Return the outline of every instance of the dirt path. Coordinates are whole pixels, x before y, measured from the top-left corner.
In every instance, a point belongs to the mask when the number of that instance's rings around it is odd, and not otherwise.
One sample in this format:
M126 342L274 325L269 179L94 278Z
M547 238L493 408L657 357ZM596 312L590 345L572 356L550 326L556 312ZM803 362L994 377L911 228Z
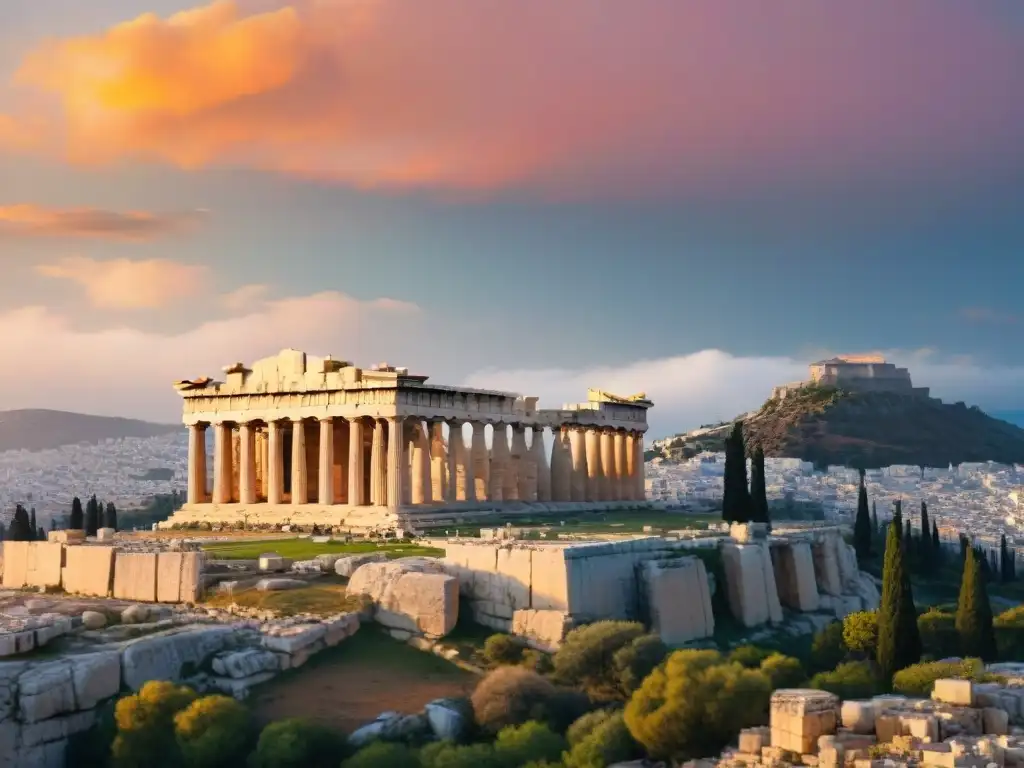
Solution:
M301 668L283 675L265 686L255 689L247 702L260 720L266 722L293 717L305 717L338 728L347 733L372 721L384 710L415 714L433 699L451 696L469 696L479 678L434 655L416 650L371 629L363 629L340 646L317 655Z

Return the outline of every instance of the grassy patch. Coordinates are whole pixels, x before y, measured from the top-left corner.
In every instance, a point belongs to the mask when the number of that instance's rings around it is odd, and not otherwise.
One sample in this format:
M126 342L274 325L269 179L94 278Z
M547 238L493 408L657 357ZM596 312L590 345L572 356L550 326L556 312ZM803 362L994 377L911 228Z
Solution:
M348 596L344 584L340 581L330 581L324 580L303 588L279 591L263 592L253 589L245 590L234 595L214 595L205 601L206 606L225 608L233 603L244 607L275 611L283 615L292 615L302 613L310 613L324 615L359 610L361 606L360 598Z
M217 542L202 547L211 559L257 559L261 554L272 552L296 560L305 560L312 559L321 554L358 554L383 551L391 558L397 558L414 556L431 557L443 557L444 551L440 549L399 542L379 544L374 542L352 542L332 541L325 543L317 543L305 538L290 538L275 540Z
M454 535L457 529L460 536L478 536L481 528L501 527L508 525L514 528L526 528L535 529L537 533L547 533L550 539L560 534L642 534L645 526L651 526L654 534L669 530L686 529L706 529L708 522L716 522L719 518L713 515L678 512L654 511L643 509L633 511L623 510L604 513L596 512L549 514L542 517L510 516L496 516L490 520L469 525L453 525L431 528L424 531L425 536L439 536Z

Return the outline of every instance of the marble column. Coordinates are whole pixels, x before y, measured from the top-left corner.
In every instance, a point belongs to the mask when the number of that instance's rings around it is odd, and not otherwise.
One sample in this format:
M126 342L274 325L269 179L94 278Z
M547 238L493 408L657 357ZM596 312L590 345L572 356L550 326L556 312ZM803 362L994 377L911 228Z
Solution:
M232 499L232 437L230 423L218 423L215 426L214 473L213 503L221 504L230 503Z
M535 495L533 500L537 502L550 502L552 497L551 477L544 442L544 429L535 425L532 429L530 452L530 460L535 476Z
M505 501L505 479L510 459L507 432L507 425L501 423L493 424L489 479L488 486L488 501L501 502Z
M453 421L449 426L446 458L447 462L446 471L447 475L446 479L444 500L448 505L457 502L460 498L460 482L463 490L465 486L464 479L459 477L461 456L463 452L462 425ZM464 499L464 489L461 496Z
M454 444L457 458L457 500L462 501L474 502L478 500L475 467L473 455L473 441L475 434L475 428L471 433L469 446L466 443L463 425L458 424L453 438L453 433L449 432L449 451Z
M471 457L473 475L474 501L480 501L491 500L488 495L488 491L490 471L490 460L485 438L485 424L481 422L472 422Z
M580 427L571 427L569 431L569 442L570 446L572 475L570 487L570 501L575 502L583 502L588 500L588 459L585 440L586 430Z
M596 428L586 428L585 433L585 447L587 463L587 481L586 502L604 501L604 481L603 468L601 463L600 434Z
M417 419L410 422L411 438L409 444L411 448L411 503L415 505L428 504L432 502L432 492L430 472L430 460L422 422Z
M567 434L565 428L557 427L552 429L552 441L550 471L550 489L551 493L550 500L556 502L567 502L571 500L571 479L572 475L571 456L567 447Z
M255 435L251 423L240 423L239 428L239 502L243 504L255 504L257 499L256 476Z
M269 436L268 428L266 426L260 430L256 443L257 455L260 462L260 475L259 479L260 497L263 501L267 501L269 497L269 467L270 463Z
M514 498L521 501L530 502L536 501L536 470L533 466L526 442L525 426L518 423L512 424L511 464L515 481Z
M280 422L272 421L268 423L268 450L269 454L268 469L268 489L267 496L269 504L279 505L283 503L284 473L284 444L282 428Z
M373 430L371 448L371 503L375 506L387 506L387 456L385 444L385 422L376 418L373 422Z
M636 482L637 466L636 468L635 432L629 430L625 436L625 447L626 469L623 484L625 497L629 500L636 500Z
M429 455L430 467L429 472L430 476L431 498L434 503L439 503L447 500L447 488L449 484L448 467L443 431L443 421L431 420L428 424Z
M187 498L188 504L197 504L206 502L206 471L207 467L206 446L206 424L194 424L189 426L188 483Z
M366 502L364 480L364 443L363 420L357 418L349 421L348 484L348 504L354 506L363 506Z
M388 418L387 461L386 477L387 487L387 506L390 511L397 512L400 508L404 496L403 489L404 481L407 469L404 453L403 419L399 417Z
M308 479L306 463L306 447L304 423L300 418L292 421L291 503L299 505L308 503Z
M612 474L615 491L615 498L625 501L632 500L628 485L627 474L626 437L622 431L616 431L614 437L614 470Z
M318 476L318 504L323 505L331 505L335 503L334 473L335 446L334 439L334 420L330 417L326 417L319 420L320 427Z
M642 502L646 500L645 472L644 451L644 438L642 432L638 432L635 444L637 473L636 484L636 499Z
M602 430L600 434L600 445L601 465L603 472L603 480L602 484L603 494L600 500L605 501L613 501L618 500L617 486L615 485L614 466L614 434L609 430Z

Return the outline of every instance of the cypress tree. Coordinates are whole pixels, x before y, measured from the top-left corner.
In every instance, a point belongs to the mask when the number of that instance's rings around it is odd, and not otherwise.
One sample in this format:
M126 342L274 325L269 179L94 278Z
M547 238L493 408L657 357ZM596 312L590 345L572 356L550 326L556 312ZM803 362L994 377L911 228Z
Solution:
M890 680L895 672L919 661L920 657L920 641L908 570L905 563L902 542L903 526L899 506L889 527L884 558L881 601L878 616L878 637L876 659L885 680Z
M85 519L85 530L87 536L95 536L99 527L100 519L99 503L94 494L86 504Z
M31 534L31 539L35 540L39 538L39 529L37 525L36 511L33 506L30 511L30 518L29 527Z
M870 557L873 534L873 526L869 517L867 492L862 471L858 499L858 504L854 526L854 543L858 558L862 562Z
M966 561L967 553L969 546L969 541L965 534L961 533L959 535L960 555L962 563Z
M1002 534L1000 542L999 568L1000 580L1004 583L1011 581L1010 568L1010 557L1005 534Z
M909 518L904 522L903 535L903 546L905 559L909 563L914 552L912 526L911 521Z
M723 519L727 522L745 523L750 521L751 500L747 482L745 449L741 422L735 422L731 434L726 440L726 456L723 503Z
M932 520L932 527L931 534L933 559L940 564L943 558L943 553L936 520Z
M112 502L108 502L106 505L104 517L104 527L114 529L116 532L117 528L117 515L115 506Z
M72 530L84 530L84 515L81 500L77 496L73 498L70 516L69 529Z
M971 547L967 553L964 566L955 622L962 654L966 657L978 657L987 662L995 661L996 651L992 612L978 555Z
M0 541L4 541L6 537L7 532L4 523L0 520Z
M872 529L874 532L875 536L881 536L881 530L877 513L877 505L875 501L872 501L871 506L871 511Z
M750 488L751 500L751 521L761 523L770 523L770 516L766 492L765 457L763 449L759 444L753 454Z
M30 521L28 513L21 504L17 504L15 511L8 533L8 539L12 541L28 541L35 539L34 533L30 528Z
M932 564L931 530L928 511L926 502L922 499L921 504L921 537L919 543L919 551L922 562L927 569Z

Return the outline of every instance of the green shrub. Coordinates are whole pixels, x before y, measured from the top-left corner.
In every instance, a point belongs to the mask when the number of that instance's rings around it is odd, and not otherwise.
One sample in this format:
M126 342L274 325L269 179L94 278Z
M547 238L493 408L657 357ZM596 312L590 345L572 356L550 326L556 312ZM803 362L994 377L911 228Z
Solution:
M749 644L736 647L728 654L728 661L740 664L749 669L758 669L764 660L771 656L774 651Z
M918 617L917 622L924 652L935 658L941 659L959 655L959 637L955 627L955 615L932 607Z
M615 671L618 687L624 699L633 693L652 670L662 663L668 654L668 648L657 634L648 634L636 638L614 653L611 665Z
M828 691L837 695L842 699L858 699L869 698L879 693L880 687L879 682L870 663L863 661L842 662L832 671L818 673L811 680L809 684L811 688Z
M364 747L342 763L342 768L413 768L419 765L419 760L415 751L406 745L398 743L376 741Z
M529 648L524 650L521 660L521 665L531 670L543 675L553 672L553 663L550 654L535 649Z
M119 700L115 707L115 721L118 729L111 748L112 761L114 766L158 768L178 765L182 762L173 727L174 716L193 702L198 696L192 689L163 681L150 681L145 683L137 694L126 696Z
M419 751L419 764L421 768L504 768L490 744L476 744L460 746L449 742L436 742L425 746Z
M847 649L866 658L874 658L876 653L878 638L878 611L860 611L848 615L842 622L843 631L842 636L843 642Z
M584 714L572 723L568 728L566 732L566 738L570 747L574 747L586 738L599 726L605 722L614 715L615 710L607 709L599 709Z
M814 635L811 648L811 664L813 669L818 671L831 670L846 658L848 650L843 640L843 624L837 621L829 624Z
M509 766L519 766L532 761L558 761L567 745L563 737L555 733L545 724L533 721L519 726L511 726L504 728L499 732L494 745L494 752L502 763Z
M243 763L254 741L252 724L248 710L236 700L222 695L211 695L197 699L174 716L174 728L177 741L186 765L196 768L226 768Z
M255 750L249 759L250 768L335 768L349 751L346 740L343 735L321 724L296 718L269 723L261 732Z
M484 659L491 665L508 665L517 664L521 661L524 648L519 644L509 634L497 633L487 637L482 651Z
M1000 659L1013 660L1024 658L1024 604L1010 609L1000 614L994 619L993 624L996 637L998 655Z
M553 657L554 673L557 680L564 684L581 687L594 698L611 698L620 697L619 672L614 663L615 653L647 633L640 622L610 621L599 621L576 629L568 633L562 645Z
M114 716L114 702L109 702L97 710L97 719L95 724L87 731L71 736L66 751L66 768L97 768L110 764L112 743L117 734L117 727Z
M768 677L773 689L798 687L807 679L802 666L797 659L778 653L773 653L762 661L760 665L760 671Z
M522 667L503 666L491 671L477 685L471 698L475 718L478 725L488 732L495 733L508 726L520 725L530 720L539 720L548 722L557 715L558 690L550 681L538 674Z
M983 661L973 658L952 662L936 661L916 664L899 671L893 676L893 690L904 695L926 697L930 696L935 681L943 678L968 679L977 682L987 682L998 676L986 674Z
M631 735L625 723L623 712L603 710L586 716L601 715L587 723L585 728L577 728L575 723L570 729L570 749L563 757L563 762L566 768L599 768L630 760L640 755L641 750Z
M685 759L716 753L742 728L765 722L771 691L770 682L764 674L727 661L716 651L683 650L672 653L664 664L653 671L629 700L624 715L629 732L654 759Z

